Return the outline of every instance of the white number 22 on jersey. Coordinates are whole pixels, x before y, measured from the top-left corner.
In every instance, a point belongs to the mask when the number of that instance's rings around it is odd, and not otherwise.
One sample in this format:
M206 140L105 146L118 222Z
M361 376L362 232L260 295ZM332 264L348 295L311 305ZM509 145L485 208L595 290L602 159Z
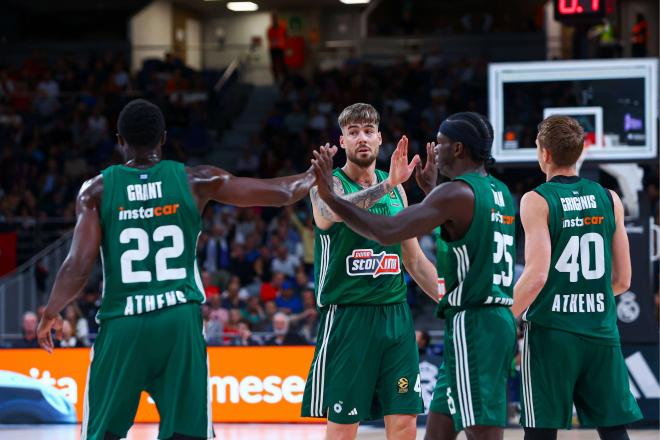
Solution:
M184 251L183 231L177 225L165 225L154 229L153 236L153 242L161 242L170 236L172 240L172 246L159 249L155 254L156 280L159 281L183 279L187 276L185 268L168 268L167 259L179 257ZM139 271L133 270L133 262L142 261L148 257L150 246L149 236L145 230L140 228L126 228L121 233L119 239L120 243L127 244L134 240L137 240L137 249L126 250L120 257L120 261L122 280L124 284L152 281L152 272L143 270Z

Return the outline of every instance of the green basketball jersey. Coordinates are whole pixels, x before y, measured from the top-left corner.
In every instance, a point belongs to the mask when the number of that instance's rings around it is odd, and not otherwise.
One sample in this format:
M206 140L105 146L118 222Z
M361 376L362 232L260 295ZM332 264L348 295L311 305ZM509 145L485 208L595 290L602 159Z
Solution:
M437 311L438 317L445 318L467 308L488 305L496 305L511 306L513 302L513 284L515 257L515 206L509 190L505 184L490 175L483 176L477 173L470 173L455 178L471 186L475 198L473 218L467 232L459 241L444 241L444 245L438 247L436 263L439 277L444 283L447 294L440 299Z
M359 235L341 222L336 222L327 231L315 227L315 271L317 307L324 307L331 304L390 304L404 302L406 298L406 287L401 266L402 256L401 244L385 246ZM396 187L391 193L385 195L368 210L372 213L391 216L403 209L403 201ZM360 185L351 180L341 169L335 169L333 175L340 179L346 194L357 192L363 189ZM376 175L379 182L387 178L387 173L376 169Z
M171 161L162 161L147 169L139 169L120 165L112 166L102 171L104 185L100 215L102 231L101 253L104 279L101 305L97 319L101 320L122 316L138 315L189 302L204 302L204 291L196 262L196 243L201 230L201 219L189 187L188 177L183 164Z
M619 344L619 337L616 322L615 302L611 285L611 252L615 223L611 194L596 182L576 177L558 176L534 189L547 201L549 210L548 223L551 242L551 261L546 284L524 315L524 319L536 324L599 339L606 343Z

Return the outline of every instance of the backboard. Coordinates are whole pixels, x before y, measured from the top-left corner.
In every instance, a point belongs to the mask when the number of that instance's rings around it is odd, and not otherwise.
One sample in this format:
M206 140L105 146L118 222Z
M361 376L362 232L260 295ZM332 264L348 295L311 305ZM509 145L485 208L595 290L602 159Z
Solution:
M556 61L521 63L497 63L489 65L489 116L494 129L493 157L500 163L536 162L535 142L538 122L552 114L564 114L575 117L584 127L589 148L585 160L610 161L632 161L655 158L657 153L658 84L658 59L633 59L574 61Z

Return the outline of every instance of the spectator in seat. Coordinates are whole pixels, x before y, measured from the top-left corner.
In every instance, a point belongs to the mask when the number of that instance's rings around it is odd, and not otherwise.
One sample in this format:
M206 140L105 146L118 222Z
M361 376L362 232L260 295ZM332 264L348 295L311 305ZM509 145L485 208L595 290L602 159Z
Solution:
M230 261L229 272L239 277L242 285L246 285L251 282L255 274L254 265L247 258L244 245L240 243L234 242L232 245L232 249Z
M204 287L205 297L208 299L213 296L219 296L221 292L218 286L213 283L211 274L207 271L203 271L201 276L203 285Z
M285 275L281 272L274 272L270 281L262 283L260 290L260 298L264 303L275 300L279 293L285 280Z
M416 330L416 337L420 359L427 354L428 349L430 344L430 336L428 332L424 331Z
M302 293L302 300L303 308L302 312L291 316L290 322L301 336L305 338L310 344L314 344L316 340L318 329L318 312L316 308L315 297L313 288L307 288Z
M83 316L87 321L90 334L96 334L98 331L98 325L95 319L100 306L100 296L97 290L93 289L86 290L78 304Z
M227 312L222 309L217 309L215 310L207 304L202 304L202 316L204 324L204 334L208 345L222 345L222 334L225 320L222 312Z
M259 165L259 158L253 149L249 144L246 144L241 151L241 155L237 161L236 170L236 176L251 177L256 176ZM254 143L254 137L253 140Z
M307 123L307 115L303 110L299 102L295 102L292 107L292 111L285 116L284 121L287 130L290 135L299 135L305 130Z
M230 266L231 257L230 240L225 227L220 221L214 222L209 235L201 251L201 253L204 258L204 268L211 273L223 269L227 270Z
M308 275L313 272L314 258L314 230L313 217L308 212L304 211L300 212L298 215L291 209L290 219L292 224L296 229L302 240L303 252L303 262L305 271Z
M269 280L272 276L271 266L272 256L271 248L267 245L263 245L258 248L259 254L255 259L253 266L253 275L263 280Z
M273 317L272 323L274 335L266 341L266 345L273 346L279 346L307 345L307 343L300 335L290 331L290 325L289 318L285 313L278 312Z
M269 332L273 332L272 324L274 316L277 312L277 307L274 301L269 301L264 304L265 317L260 326L260 331Z
M227 289L224 293L223 291L221 306L226 309L229 310L236 308L243 310L246 308L246 303L241 296L246 297L248 296L245 289L241 289L240 280L238 276L232 276L228 284Z
M22 321L22 331L23 335L22 339L18 340L13 344L13 348L38 348L39 346L37 336L37 316L33 311L29 311L24 313Z
M296 270L300 264L299 259L295 256L290 254L288 249L286 245L280 244L277 249L275 258L271 261L271 269L273 273L278 272L282 272L285 276L289 278L294 278Z
M294 285L294 293L301 298L304 291L310 288L313 290L314 286L313 282L310 281L308 272L306 271L304 267L300 266L296 272L296 275Z
M82 312L76 303L72 303L66 307L64 311L65 320L70 323L72 336L76 338L78 346L89 346L89 326L86 318L82 316Z
M238 324L238 337L234 339L232 345L239 346L256 346L261 345L257 339L252 336L251 326L249 322L245 320L241 320Z
M62 326L62 338L57 345L61 348L67 348L84 347L85 345L74 335L72 326L68 320L64 320Z
M59 107L58 97L60 92L59 85L52 77L51 72L45 72L41 81L37 85L36 89L38 97L35 102L38 112L45 117L52 115Z
M259 299L256 297L249 297L246 303L246 308L242 314L244 320L248 322L252 326L259 326L264 321L265 317L265 313L259 302Z
M294 295L294 291L292 283L286 280L283 284L279 294L275 301L279 311L288 315L300 313L303 309L303 305L301 300L299 296Z
M214 315L217 315L222 323L226 322L229 318L229 314L228 310L221 307L221 295L215 295L208 298L208 303L211 308L211 317L213 318Z
M225 324L223 332L224 334L224 345L231 345L235 339L239 334L239 330L238 326L242 318L241 313L239 308L234 308L229 311L229 317Z
M438 348L431 345L431 340L430 335L427 331L423 330L417 330L415 331L418 348L420 362L425 361L437 366L442 360L437 349Z

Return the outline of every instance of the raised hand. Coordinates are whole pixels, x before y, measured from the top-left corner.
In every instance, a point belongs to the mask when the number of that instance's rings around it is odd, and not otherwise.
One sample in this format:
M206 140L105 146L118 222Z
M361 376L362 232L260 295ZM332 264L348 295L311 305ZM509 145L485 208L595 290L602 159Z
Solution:
M435 151L435 142L426 143L426 162L424 166L421 165L421 161L415 166L415 178L419 187L427 194L435 188L437 181L438 170L436 160Z
M410 163L408 163L408 139L404 134L398 143L396 148L392 154L391 158L389 176L389 180L393 188L394 187L408 180L416 166L421 160L419 155L415 155Z
M314 150L312 153L316 158L316 154L320 152L323 148L329 152L331 160L337 152L339 148L334 145L330 146L330 143L326 143L324 146L320 146L318 150ZM312 164L307 171L314 171L314 167L313 165L314 159L312 159ZM330 162L331 166L332 164L332 159Z
M319 196L324 200L331 198L333 193L332 156L336 153L337 149L335 146L331 147L327 143L325 146L321 146L318 151L313 151L314 158L312 160L312 166L315 172L318 191Z
M38 325L37 334L39 345L49 353L51 354L54 346L51 333L51 329L55 330L55 335L56 339L61 340L62 338L62 330L63 320L60 315L53 317L47 317L44 315Z

